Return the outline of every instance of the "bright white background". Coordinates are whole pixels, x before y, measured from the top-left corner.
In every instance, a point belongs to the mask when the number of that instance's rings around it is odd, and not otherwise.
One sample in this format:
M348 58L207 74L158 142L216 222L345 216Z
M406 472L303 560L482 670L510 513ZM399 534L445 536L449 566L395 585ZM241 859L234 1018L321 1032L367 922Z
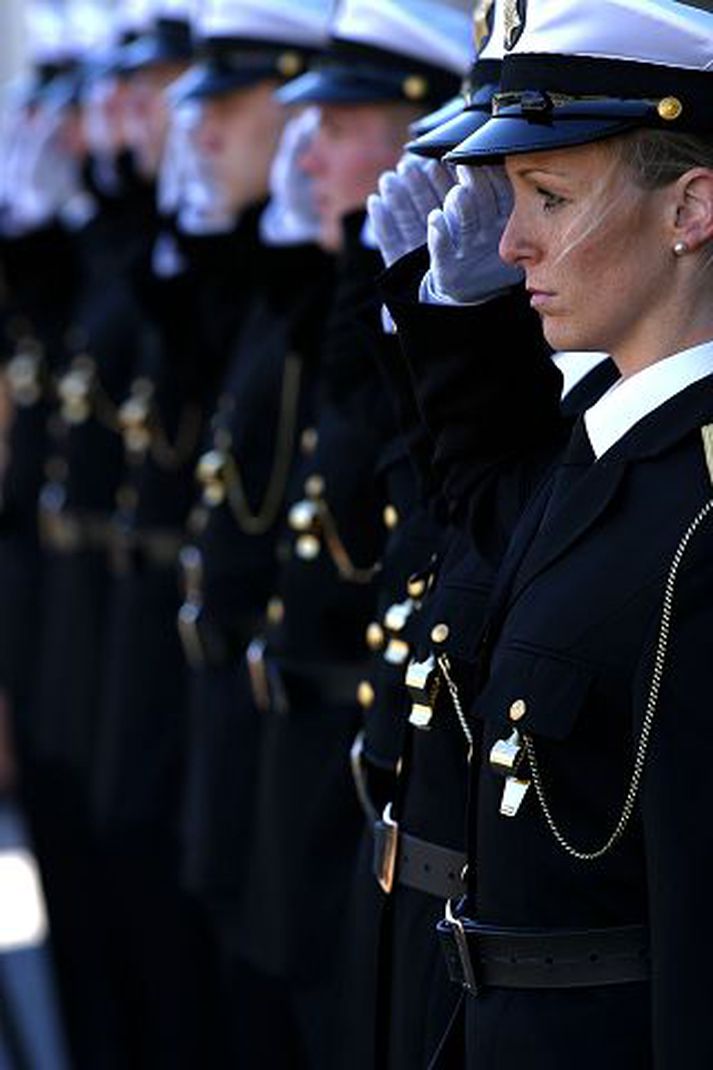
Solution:
M24 52L23 45L24 39L22 14L24 5L22 0L0 0L0 86L22 70Z

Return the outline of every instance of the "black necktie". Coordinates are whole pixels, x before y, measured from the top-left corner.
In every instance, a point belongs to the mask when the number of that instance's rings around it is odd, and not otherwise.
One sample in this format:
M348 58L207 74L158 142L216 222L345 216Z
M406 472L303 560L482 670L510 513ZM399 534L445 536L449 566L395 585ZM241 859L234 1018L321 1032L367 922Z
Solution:
M595 456L585 426L583 416L580 415L574 425L571 436L562 456L553 473L550 495L545 505L538 531L544 529L552 522L578 482L586 473L594 462Z

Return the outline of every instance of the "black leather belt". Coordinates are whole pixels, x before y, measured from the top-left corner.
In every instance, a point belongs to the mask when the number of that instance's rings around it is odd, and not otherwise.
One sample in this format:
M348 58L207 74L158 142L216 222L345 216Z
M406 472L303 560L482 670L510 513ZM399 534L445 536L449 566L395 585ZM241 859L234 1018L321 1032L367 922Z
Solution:
M364 678L365 667L362 663L318 664L298 661L271 654L262 640L256 640L248 647L247 658L254 700L258 708L284 714L307 707L356 705L358 684Z
M465 892L464 872L466 863L466 854L421 839L403 832L391 816L391 807L387 806L382 819L374 823L373 831L374 841L373 871L381 887L388 895L391 891L395 882L439 898L444 901L453 898L460 898Z
M40 507L40 533L44 545L58 554L66 555L89 551L105 551L111 546L115 529L109 517L96 514L83 514L48 508Z
M115 527L111 548L111 558L114 572L118 575L126 575L138 573L149 569L166 570L177 567L180 551L185 541L185 534L181 531L154 529L133 530L129 531Z
M586 930L538 930L507 929L484 925L466 917L458 917L451 912L449 902L445 918L437 928L451 980L476 996L483 987L530 988L562 988L595 986L647 981L650 976L648 928L640 925Z

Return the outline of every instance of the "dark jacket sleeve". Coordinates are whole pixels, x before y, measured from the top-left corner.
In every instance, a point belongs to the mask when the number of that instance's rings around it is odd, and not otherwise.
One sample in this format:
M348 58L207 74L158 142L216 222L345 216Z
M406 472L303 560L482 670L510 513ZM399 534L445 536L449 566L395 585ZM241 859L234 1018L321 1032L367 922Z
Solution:
M420 304L417 287L428 263L425 249L407 255L380 277L380 291L396 325L404 358L408 364L420 413L434 441L433 475L448 504L451 521L472 531L481 552L491 559L499 557L526 499L562 441L569 426L560 413L561 376L553 364L536 315L530 309L525 292L519 288L478 306L441 306Z

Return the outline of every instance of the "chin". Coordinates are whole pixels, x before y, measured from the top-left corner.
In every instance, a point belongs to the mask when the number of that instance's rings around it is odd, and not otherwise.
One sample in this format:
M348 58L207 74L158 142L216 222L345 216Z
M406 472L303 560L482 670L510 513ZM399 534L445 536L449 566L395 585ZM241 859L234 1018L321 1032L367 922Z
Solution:
M583 327L563 317L558 317L543 315L542 320L542 325L544 336L548 344L556 351L583 351L598 350L599 348L590 335Z

